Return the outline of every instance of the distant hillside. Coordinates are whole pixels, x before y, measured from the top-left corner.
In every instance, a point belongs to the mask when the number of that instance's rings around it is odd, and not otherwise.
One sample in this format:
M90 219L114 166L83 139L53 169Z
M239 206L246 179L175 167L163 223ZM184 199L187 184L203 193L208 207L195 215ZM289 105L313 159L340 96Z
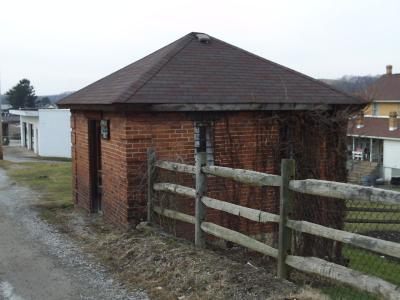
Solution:
M41 98L44 97L48 97L52 103L54 103L69 95L73 93L74 92L66 91L68 92L59 93L61 94L49 95L45 95L37 96Z
M352 94L358 94L365 91L367 87L377 80L380 76L379 75L375 76L367 75L369 76L353 76L347 75L337 79L322 79L320 80L334 87L335 88L347 93Z

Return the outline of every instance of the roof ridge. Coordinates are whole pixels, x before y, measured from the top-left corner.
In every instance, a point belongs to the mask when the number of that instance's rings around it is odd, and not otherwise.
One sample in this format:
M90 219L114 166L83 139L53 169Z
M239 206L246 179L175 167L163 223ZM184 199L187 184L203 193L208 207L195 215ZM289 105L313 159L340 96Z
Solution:
M267 62L285 69L290 72L293 73L318 84L322 86L332 90L345 96L348 97L355 99L361 102L361 103L365 103L365 101L361 98L348 94L329 85L319 80L312 78L312 77L302 73L280 64L272 61L239 47L221 40L214 37L211 38L218 40L220 42L239 50L264 62Z
M171 49L169 52L162 56L158 63L157 63L141 76L138 80L140 83L136 82L132 83L127 89L118 96L117 100L112 103L122 103L127 102L131 98L141 89L155 76L181 51L194 39L192 37L184 43L183 41L189 37L193 35L193 33L188 34L160 49L160 50L173 44L182 42L183 45L179 47ZM163 62L164 58L167 60Z

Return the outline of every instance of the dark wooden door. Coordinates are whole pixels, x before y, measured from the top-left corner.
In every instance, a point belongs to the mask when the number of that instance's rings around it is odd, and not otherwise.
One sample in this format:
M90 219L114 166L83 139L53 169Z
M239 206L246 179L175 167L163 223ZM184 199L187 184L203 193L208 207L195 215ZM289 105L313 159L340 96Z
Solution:
M91 182L92 206L92 212L102 212L102 170L101 147L101 140L100 121L96 120L91 120L89 123L89 139L90 163Z
M34 138L35 140L34 131L33 124L29 124L30 141L30 149L33 150L34 150Z
M24 147L28 147L28 138L27 133L28 135L27 130L27 123L25 122L23 122L23 136L24 140L23 141L23 145Z

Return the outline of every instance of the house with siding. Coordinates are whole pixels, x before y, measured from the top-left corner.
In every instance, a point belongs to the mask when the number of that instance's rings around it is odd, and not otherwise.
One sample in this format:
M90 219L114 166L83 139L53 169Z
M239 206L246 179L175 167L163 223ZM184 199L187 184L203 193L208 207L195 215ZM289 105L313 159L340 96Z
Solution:
M391 182L392 177L400 177L400 129L399 125L400 105L400 74L393 74L391 64L386 67L386 73L383 75L367 89L365 98L373 101L366 108L363 114L349 122L348 133L348 150L351 155L352 164L349 180L355 182L359 182L363 176L372 174L382 178L387 182Z
M40 156L47 157L71 158L71 138L70 115L70 111L67 109L59 109L51 108L49 109L18 109L10 110L10 114L19 118L20 138L20 145Z
M158 159L194 164L195 154L200 144L206 145L209 164L246 169L278 174L281 158L295 158L298 162L298 178L322 178L339 181L346 181L345 158L338 157L344 152L348 117L355 111L364 108L366 101L343 93L317 80L203 33L189 33L176 41L70 95L58 102L59 107L71 109L73 180L74 199L76 204L93 213L101 211L107 220L124 227L132 226L144 219L146 210L146 149L154 148ZM208 185L208 195L224 200L272 212L278 211L279 193L273 188L257 190L211 179ZM220 212L207 214L217 224L230 223L230 227L251 234L256 234L263 230L260 224L234 220ZM185 200L179 208L187 213L193 213L194 201ZM320 203L314 203L316 207L335 205L335 201L325 201ZM194 185L193 177L183 179ZM305 211L302 203L297 211ZM337 223L341 219L329 218ZM337 228L342 224L330 224ZM331 151L338 148L344 151Z

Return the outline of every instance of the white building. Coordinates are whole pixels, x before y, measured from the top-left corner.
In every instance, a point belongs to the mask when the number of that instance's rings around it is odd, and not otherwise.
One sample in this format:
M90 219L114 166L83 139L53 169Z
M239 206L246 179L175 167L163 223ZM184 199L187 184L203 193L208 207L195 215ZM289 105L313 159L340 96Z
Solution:
M10 114L18 115L20 116L21 138L21 146L33 151L40 156L55 157L62 157L71 158L71 138L70 117L70 113L69 109L40 109L38 110L10 110Z
M347 133L349 138L348 145L348 149L351 155L353 161L357 161L362 168L367 171L375 171L375 174L385 179L385 181L390 182L392 177L400 177L400 134L399 121L395 113L388 117L384 116L365 116L361 121L353 122L349 122L349 127ZM367 163L369 163L370 168L367 168ZM363 176L368 174L359 174Z

